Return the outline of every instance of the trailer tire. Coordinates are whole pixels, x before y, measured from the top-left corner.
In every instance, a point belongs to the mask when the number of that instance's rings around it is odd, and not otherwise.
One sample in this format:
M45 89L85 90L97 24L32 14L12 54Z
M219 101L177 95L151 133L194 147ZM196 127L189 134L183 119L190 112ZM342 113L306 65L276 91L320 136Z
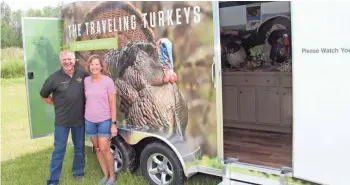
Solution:
M166 178L168 179L168 183L163 183L166 185L183 185L185 180L184 173L182 166L176 154L172 150L171 148L160 142L154 142L147 145L143 150L140 157L140 166L142 174L151 185L157 185L161 184L161 178L162 174L166 174ZM153 174L151 172L150 168L154 169ZM169 172L172 172L172 178L169 174ZM154 158L155 157L159 160L155 160ZM164 164L164 160L166 163Z
M111 151L113 155L113 157L115 161L115 172L118 173L122 171L127 172L135 172L137 168L136 161L136 153L135 149L124 141L121 137L117 136L113 138L111 142ZM118 162L120 163L120 161L122 161L121 166L120 168L116 167L116 166ZM119 157L119 161L118 161L117 157Z

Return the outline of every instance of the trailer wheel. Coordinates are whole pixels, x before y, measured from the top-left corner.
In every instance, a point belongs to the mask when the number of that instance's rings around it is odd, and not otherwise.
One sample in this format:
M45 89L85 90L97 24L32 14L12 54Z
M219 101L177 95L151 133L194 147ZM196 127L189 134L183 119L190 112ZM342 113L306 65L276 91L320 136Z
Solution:
M150 144L145 147L141 154L140 161L141 169L142 173L148 182L153 185L184 185L184 173L181 165L179 160L174 152L166 145L159 142L155 142Z
M117 136L118 137L113 138L111 144L110 150L114 158L115 163L114 164L115 172L118 173L122 171L133 172L137 169L136 162L136 152L133 147L127 144L121 137Z

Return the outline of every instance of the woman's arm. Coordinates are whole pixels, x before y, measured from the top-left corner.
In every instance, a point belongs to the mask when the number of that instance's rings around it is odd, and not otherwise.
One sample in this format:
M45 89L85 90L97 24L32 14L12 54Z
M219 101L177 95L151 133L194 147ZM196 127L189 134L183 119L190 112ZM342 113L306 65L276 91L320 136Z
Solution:
M111 120L112 122L116 121L117 117L116 119L117 112L116 107L117 102L116 104L116 93L113 93L109 94L109 101L111 113Z
M112 80L111 78L108 87L108 91L107 89L108 95L110 108L111 114L111 119L112 123L111 128L111 133L112 137L114 137L116 136L118 131L117 130L117 125L116 125L112 122L116 122L117 120L117 102L116 89L114 84Z
M111 134L111 137L113 137L117 136L118 132L117 127L117 125L113 123L115 122L116 124L116 111L117 113L116 108L116 93L110 93L109 96L109 101L111 112L111 120L112 122L110 130Z

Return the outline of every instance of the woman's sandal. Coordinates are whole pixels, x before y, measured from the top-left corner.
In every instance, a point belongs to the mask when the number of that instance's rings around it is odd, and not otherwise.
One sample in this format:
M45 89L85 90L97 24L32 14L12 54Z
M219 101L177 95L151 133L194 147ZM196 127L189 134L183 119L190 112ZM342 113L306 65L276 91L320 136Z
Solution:
M117 176L115 180L109 179L108 180L106 184L107 185L114 185L117 181Z
M99 184L105 184L108 180L108 178L104 177L100 180Z

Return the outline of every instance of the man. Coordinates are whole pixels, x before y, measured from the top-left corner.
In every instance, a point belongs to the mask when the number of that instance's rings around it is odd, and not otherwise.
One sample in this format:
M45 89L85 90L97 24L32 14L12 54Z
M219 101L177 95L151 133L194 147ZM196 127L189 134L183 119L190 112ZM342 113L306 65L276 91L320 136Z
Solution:
M58 185L62 168L62 164L64 159L69 132L71 131L72 139L74 146L73 176L78 182L84 175L85 161L85 147L84 112L85 107L84 84L84 78L90 75L80 66L75 64L75 58L73 53L64 50L60 55L60 59L61 69L49 76L44 83L40 92L42 99L48 103L54 105L55 111L54 150L52 156L50 167L50 177L47 181L48 185Z

